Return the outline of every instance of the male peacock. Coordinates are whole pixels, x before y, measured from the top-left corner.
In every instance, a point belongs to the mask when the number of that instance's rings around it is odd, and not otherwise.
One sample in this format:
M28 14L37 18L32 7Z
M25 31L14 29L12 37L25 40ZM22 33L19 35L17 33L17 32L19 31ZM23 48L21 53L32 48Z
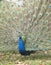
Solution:
M34 53L37 52L33 50L29 51L28 51L25 49L26 37L24 36L21 37L20 35L18 45L19 53L22 55L31 55L29 54Z

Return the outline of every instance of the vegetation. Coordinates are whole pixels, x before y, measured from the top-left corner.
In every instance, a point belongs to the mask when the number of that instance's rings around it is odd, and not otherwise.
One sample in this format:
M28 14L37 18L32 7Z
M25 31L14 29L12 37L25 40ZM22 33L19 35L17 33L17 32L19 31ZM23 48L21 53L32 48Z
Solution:
M51 54L48 50L48 53L46 55L43 50L43 52L40 51L35 53L36 54L32 54L29 56L22 56L17 52L9 51L11 52L3 52L5 53L1 52L0 53L0 64L5 65L16 65L16 62L28 63L27 62L31 65L36 65L45 64L43 65L47 64L45 65L51 65Z

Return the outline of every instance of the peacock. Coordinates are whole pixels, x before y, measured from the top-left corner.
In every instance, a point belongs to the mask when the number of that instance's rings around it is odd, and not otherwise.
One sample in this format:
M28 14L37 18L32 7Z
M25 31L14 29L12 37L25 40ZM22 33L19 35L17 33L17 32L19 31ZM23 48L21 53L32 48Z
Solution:
M50 3L51 0L0 0L0 51L13 51L11 50L16 51L18 51L19 48L20 49L18 44L21 43L19 44L23 43L24 50L26 53L27 55L28 53L29 52L39 50L51 49L51 1ZM26 40L23 40L22 36L25 35L26 35ZM19 33L20 31L21 33L21 34L18 38ZM18 39L19 37L19 41ZM37 46L38 44L38 48ZM19 51L21 53L20 50ZM30 52L29 54L31 54ZM23 41L20 41L21 40Z

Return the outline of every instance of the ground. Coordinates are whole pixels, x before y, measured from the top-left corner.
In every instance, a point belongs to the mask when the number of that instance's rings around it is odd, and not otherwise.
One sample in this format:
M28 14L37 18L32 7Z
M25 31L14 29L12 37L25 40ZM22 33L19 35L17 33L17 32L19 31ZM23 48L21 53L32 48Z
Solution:
M51 65L51 54L49 53L44 53L44 50L43 52L39 51L41 52L37 52L34 54L29 55L31 56L21 56L19 53L15 52L3 52L1 53L0 51L0 65L26 65L26 64L29 65ZM19 64L19 63L20 63L21 64Z

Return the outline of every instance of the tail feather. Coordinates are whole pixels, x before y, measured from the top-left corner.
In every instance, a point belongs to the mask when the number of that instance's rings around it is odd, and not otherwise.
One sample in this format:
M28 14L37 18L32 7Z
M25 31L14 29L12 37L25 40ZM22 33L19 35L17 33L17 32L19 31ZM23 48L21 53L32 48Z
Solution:
M26 55L24 56L29 55L32 53L35 53L37 51L26 51L19 53L22 55Z

